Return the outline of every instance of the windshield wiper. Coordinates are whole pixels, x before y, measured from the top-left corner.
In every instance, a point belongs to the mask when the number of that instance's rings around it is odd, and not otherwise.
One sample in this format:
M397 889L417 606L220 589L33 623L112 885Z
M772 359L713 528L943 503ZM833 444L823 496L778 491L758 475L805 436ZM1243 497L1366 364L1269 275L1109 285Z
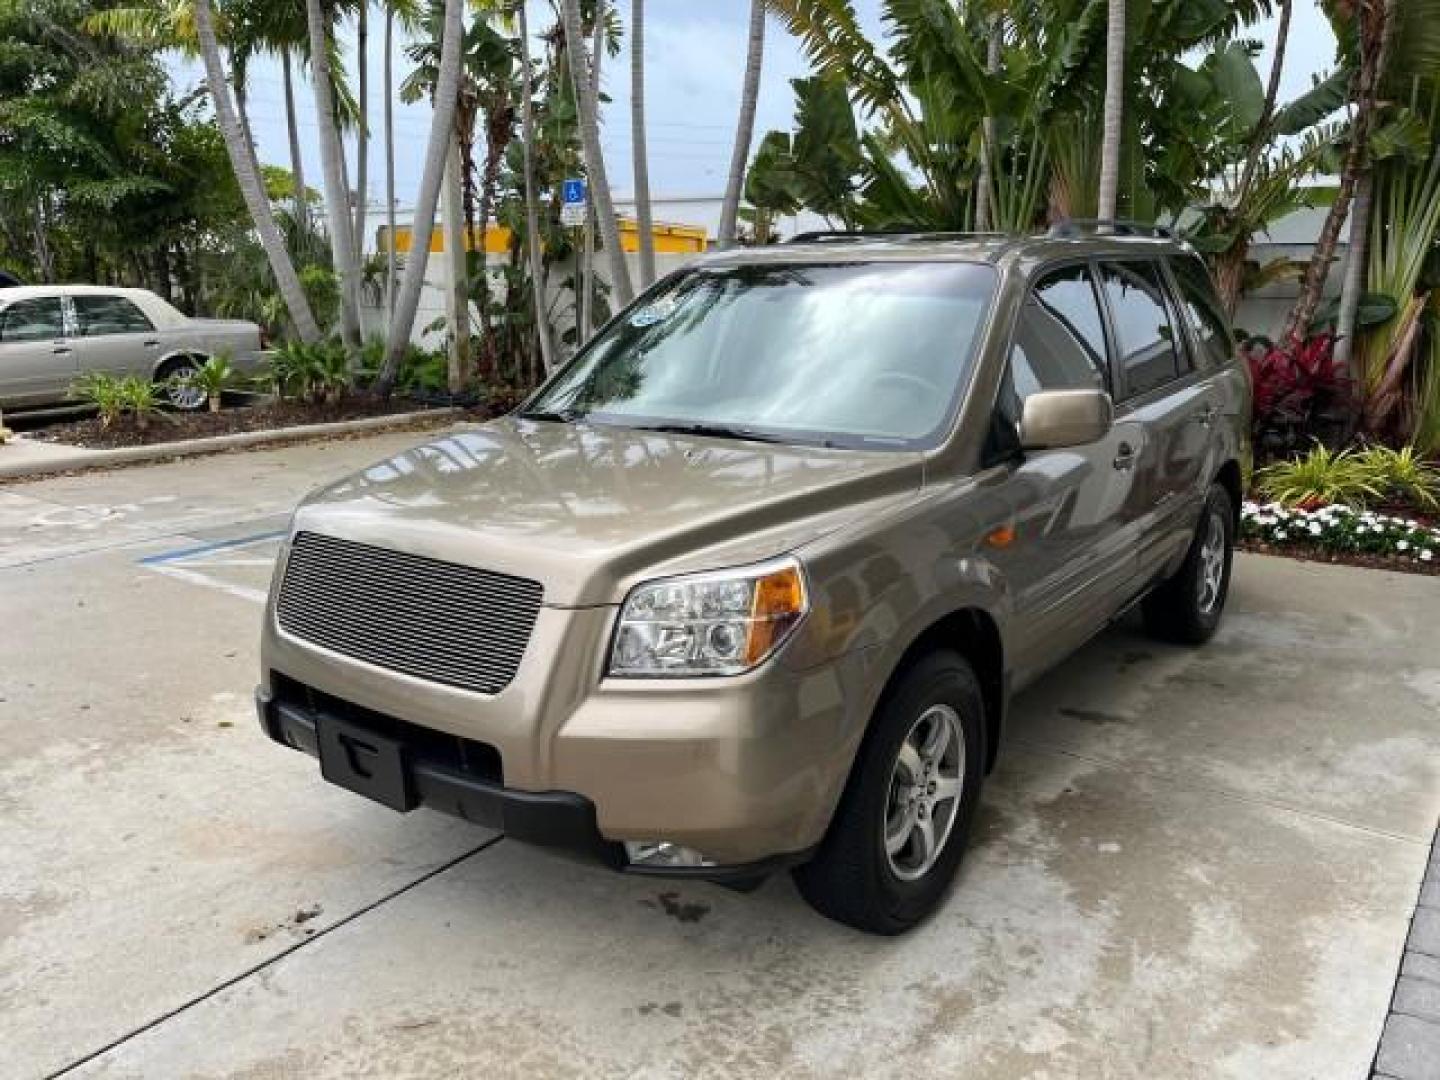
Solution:
M570 423L582 418L585 414L579 410L571 408L564 408L556 410L525 410L514 414L523 419Z
M770 443L779 443L785 441L775 436L759 432L752 429L734 426L699 423L662 423L659 424L635 425L637 429L672 434L703 436Z

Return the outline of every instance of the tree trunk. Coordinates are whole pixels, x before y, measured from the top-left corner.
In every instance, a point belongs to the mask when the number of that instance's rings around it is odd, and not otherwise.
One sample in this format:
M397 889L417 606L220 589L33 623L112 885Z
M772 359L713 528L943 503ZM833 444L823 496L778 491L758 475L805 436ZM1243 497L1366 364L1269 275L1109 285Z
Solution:
M388 322L394 315L396 276L396 256L395 245L396 223L395 190L395 168L393 54L394 6L387 2L385 9L385 41L383 74L384 88L384 120L385 134L387 256L386 260L385 301L388 334Z
M400 362L408 346L415 318L429 252L428 239L433 229L436 203L454 128L454 116L460 78L464 0L445 0L444 29L431 126L420 186L414 209L411 246L388 334L385 360L375 385L376 393L387 398L393 389Z
M533 90L526 5L523 1L517 5L522 63L522 102L523 164L526 214L527 245L533 296L535 325L540 347L542 363L546 377L554 371L556 364L555 350L548 317L539 221L538 194L535 178L533 146L535 137Z
M581 288L577 334L577 345L583 345L592 337L595 328L596 286L596 243L598 224L596 216L594 190L587 185L586 222L582 232L582 245L580 274ZM598 106L605 39L605 6L603 0L596 7L592 29L592 39L590 52L591 64L589 75L590 90Z
M988 115L982 119L981 157L975 207L975 228L982 233L993 228L991 207L993 183L993 158L995 151L995 118ZM992 75L998 72L1000 64L1000 51L1002 43L1002 24L1000 15L995 14L990 17L986 71Z
M1341 296L1337 316L1334 364L1352 379L1352 385L1363 390L1360 372L1353 370L1354 354L1354 339L1357 329L1359 303L1365 287L1368 258L1368 243L1373 191L1373 176L1367 168L1357 179L1349 224L1349 238Z
M305 0L311 57L312 80L316 104L316 118L325 186L325 199L332 251L332 264L339 281L341 338L347 347L358 349L360 342L358 311L358 285L355 272L353 226L342 162L342 149L337 129L332 72L329 62L329 31L328 14L323 0Z
M634 189L638 236L640 289L644 290L654 283L656 277L652 210L650 196L645 106L644 20L645 0L632 0L631 55L631 110Z
M195 0L195 16L197 35L218 123L237 181L296 331L302 342L313 343L320 339L321 333L280 234L252 154L246 145L228 88L213 24L210 0Z
M1255 172L1269 139L1269 128L1273 119L1284 62L1292 13L1293 0L1281 0L1279 19L1277 28L1276 49L1270 72L1261 116L1255 127L1237 190L1236 204L1241 203L1247 195Z
M621 307L633 301L634 293L619 237L619 230L600 143L597 94L593 93L586 75L590 68L580 16L579 0L562 0L565 43L569 56L572 81L578 105L583 152L589 186L594 198L610 273L610 284Z
M450 337L447 370L447 384L450 394L461 394L470 375L469 293L467 271L466 239L467 229L462 194L463 160L457 137L453 137L442 186L442 222L446 272L446 308ZM412 237L412 251L416 241Z
M368 16L369 0L360 0L357 15L357 49L358 113L356 189L355 223L353 228L354 244L353 254L357 286L357 296L364 254L368 196L369 105L368 46Z
M1114 221L1117 212L1124 97L1126 17L1124 0L1108 0L1108 15L1106 45L1106 79L1104 99L1102 146L1096 217L1104 221Z
M1350 141L1345 157L1337 193L1325 220L1303 280L1300 294L1287 322L1282 341L1301 339L1306 334L1320 302L1330 266L1334 260L1340 232L1350 211L1357 181L1366 163L1369 134L1376 106L1379 77L1395 0L1387 0L1383 8L1371 9L1362 4L1356 11L1360 58L1352 95L1356 106L1350 127ZM1366 24L1367 11L1373 11L1379 26Z
M733 246L736 236L738 213L745 172L749 159L763 58L766 9L764 0L751 0L751 6L746 65L736 133L719 226L718 246L722 249Z
M304 229L308 223L308 206L306 200L306 187L304 167L299 134L293 82L292 60L289 48L281 48L283 86L292 176L295 187L294 200L294 211L298 228Z

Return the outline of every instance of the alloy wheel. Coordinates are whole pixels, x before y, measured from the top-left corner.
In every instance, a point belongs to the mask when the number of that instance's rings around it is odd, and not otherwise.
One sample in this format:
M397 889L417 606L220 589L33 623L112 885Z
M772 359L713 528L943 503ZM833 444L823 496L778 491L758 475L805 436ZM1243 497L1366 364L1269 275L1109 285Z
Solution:
M914 722L899 748L892 770L883 823L883 844L888 865L899 880L918 881L934 866L949 839L959 810L966 760L965 742L958 712L947 704L929 705Z

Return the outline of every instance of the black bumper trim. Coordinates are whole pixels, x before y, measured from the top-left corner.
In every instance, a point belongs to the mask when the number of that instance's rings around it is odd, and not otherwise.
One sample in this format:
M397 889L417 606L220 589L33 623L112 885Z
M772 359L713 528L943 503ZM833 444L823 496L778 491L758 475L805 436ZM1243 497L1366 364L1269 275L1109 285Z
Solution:
M605 839L599 832L594 804L587 797L571 792L531 792L514 789L418 758L409 761L410 781L419 804L504 833L507 837L573 854L626 873L650 877L699 880L745 887L773 873L806 861L814 850L779 855L746 864L698 867L662 867L629 865L622 843ZM295 703L274 700L262 687L255 692L260 727L271 740L318 759L319 753L316 723L311 711Z

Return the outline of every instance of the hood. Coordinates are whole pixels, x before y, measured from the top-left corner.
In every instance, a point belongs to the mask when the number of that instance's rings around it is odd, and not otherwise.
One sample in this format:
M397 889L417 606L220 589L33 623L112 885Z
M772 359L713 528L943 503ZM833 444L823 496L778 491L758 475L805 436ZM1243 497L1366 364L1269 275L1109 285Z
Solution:
M441 438L391 457L313 494L297 513L294 527L541 581L546 606L591 606L618 602L634 582L661 573L737 565L787 552L872 510L876 502L914 494L924 478L922 456L907 452L862 452L674 435L600 425L535 422L509 418Z

